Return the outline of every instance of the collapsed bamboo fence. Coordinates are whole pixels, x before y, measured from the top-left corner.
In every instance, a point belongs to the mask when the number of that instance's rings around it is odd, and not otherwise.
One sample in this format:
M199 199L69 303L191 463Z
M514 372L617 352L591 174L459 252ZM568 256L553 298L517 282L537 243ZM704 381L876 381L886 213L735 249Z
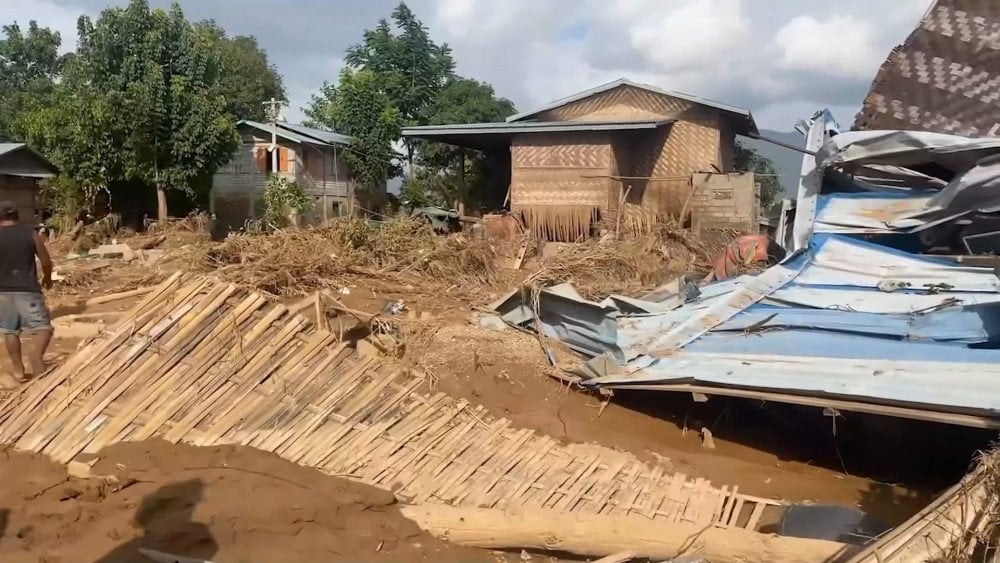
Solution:
M62 365L0 403L0 440L22 450L43 453L65 464L114 443L157 438L196 445L241 444L269 451L297 463L394 491L403 502L491 508L534 507L581 513L640 516L660 521L755 529L766 509L780 502L753 497L658 467L648 467L630 454L591 444L568 444L512 426L509 420L493 417L482 408L427 390L429 380L419 372L393 368L374 357L363 355L284 306L210 278L176 274L150 292L112 328L84 345Z

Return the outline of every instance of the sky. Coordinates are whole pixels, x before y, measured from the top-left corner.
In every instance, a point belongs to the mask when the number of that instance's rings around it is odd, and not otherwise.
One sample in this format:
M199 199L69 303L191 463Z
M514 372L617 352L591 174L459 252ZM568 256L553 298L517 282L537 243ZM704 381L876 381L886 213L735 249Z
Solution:
M599 0L411 0L407 3L428 28L434 41L451 45L459 74L493 84L498 95L511 99L523 111L621 77L750 109L761 128L789 131L796 121L823 107L830 108L843 126L850 126L878 68L892 48L904 40L931 4L929 0ZM301 109L325 80L336 81L345 48L360 41L364 29L374 27L379 18L387 17L399 0L179 0L190 20L214 19L232 35L255 35L284 78L290 101L286 116L291 122L301 118ZM76 44L76 18L85 13L95 16L108 5L124 5L126 0L0 0L0 23L36 21L61 33L67 50ZM170 1L151 0L152 5L165 8Z

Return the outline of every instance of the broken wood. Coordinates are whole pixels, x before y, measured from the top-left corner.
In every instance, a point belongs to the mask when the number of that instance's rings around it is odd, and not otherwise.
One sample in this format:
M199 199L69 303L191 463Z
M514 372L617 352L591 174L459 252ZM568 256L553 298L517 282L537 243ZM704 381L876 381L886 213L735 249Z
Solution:
M620 553L624 548L633 551L637 557L669 559L684 553L696 553L714 561L816 562L841 560L861 550L857 547L828 541L765 535L741 529L726 529L689 523L666 523L635 516L617 516L536 508L517 512L494 509L437 505L401 506L401 513L432 534L461 545L493 549L518 548L563 551L584 556L599 557Z
M513 265L513 270L520 270L523 264L526 253L531 241L530 239L526 239L520 249Z
M625 550L600 558L592 563L624 563L633 559L637 558L636 552L632 550Z
M134 246L134 250L148 250L156 247L166 241L167 236L161 234L135 247Z
M87 306L93 306L144 295L152 292L157 287L148 287L102 296L89 299L83 303Z
M348 307L335 297L328 291L323 291L322 295L327 298L334 307L338 310L349 314L353 316L358 320L362 322L367 322L377 315L354 309Z
M697 190L697 185L692 181L689 191L682 206L678 220L679 227L683 228L685 225L687 215L694 195Z

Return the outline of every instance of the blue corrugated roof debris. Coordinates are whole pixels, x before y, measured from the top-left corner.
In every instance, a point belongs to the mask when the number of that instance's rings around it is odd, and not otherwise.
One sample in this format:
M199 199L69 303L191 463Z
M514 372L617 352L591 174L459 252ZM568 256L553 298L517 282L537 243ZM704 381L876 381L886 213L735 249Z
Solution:
M642 300L613 296L600 303L585 301L568 285L543 290L534 308L529 297L515 292L494 307L510 324L539 329L546 337L558 340L590 360L573 371L584 386L697 392L778 401L984 427L1000 427L1000 277L994 268L970 267L946 258L909 252L915 232L975 224L971 217L1000 207L1000 190L990 189L1000 177L1000 165L993 162L1000 149L1000 139L967 139L946 135L900 132L837 133L830 114L820 111L804 130L816 156L806 155L794 222L780 238L792 252L784 261L755 276L750 275L697 287L684 279ZM923 238L915 245L926 253L930 245Z

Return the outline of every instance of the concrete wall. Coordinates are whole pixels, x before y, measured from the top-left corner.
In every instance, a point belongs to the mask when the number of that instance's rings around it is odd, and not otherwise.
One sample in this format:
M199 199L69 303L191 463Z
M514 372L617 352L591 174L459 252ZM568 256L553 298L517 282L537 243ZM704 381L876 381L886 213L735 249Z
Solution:
M695 191L691 201L692 215L692 223L696 228L707 227L733 228L746 233L756 233L759 228L759 191L754 175L750 173L732 173L728 174L695 174L692 180Z

